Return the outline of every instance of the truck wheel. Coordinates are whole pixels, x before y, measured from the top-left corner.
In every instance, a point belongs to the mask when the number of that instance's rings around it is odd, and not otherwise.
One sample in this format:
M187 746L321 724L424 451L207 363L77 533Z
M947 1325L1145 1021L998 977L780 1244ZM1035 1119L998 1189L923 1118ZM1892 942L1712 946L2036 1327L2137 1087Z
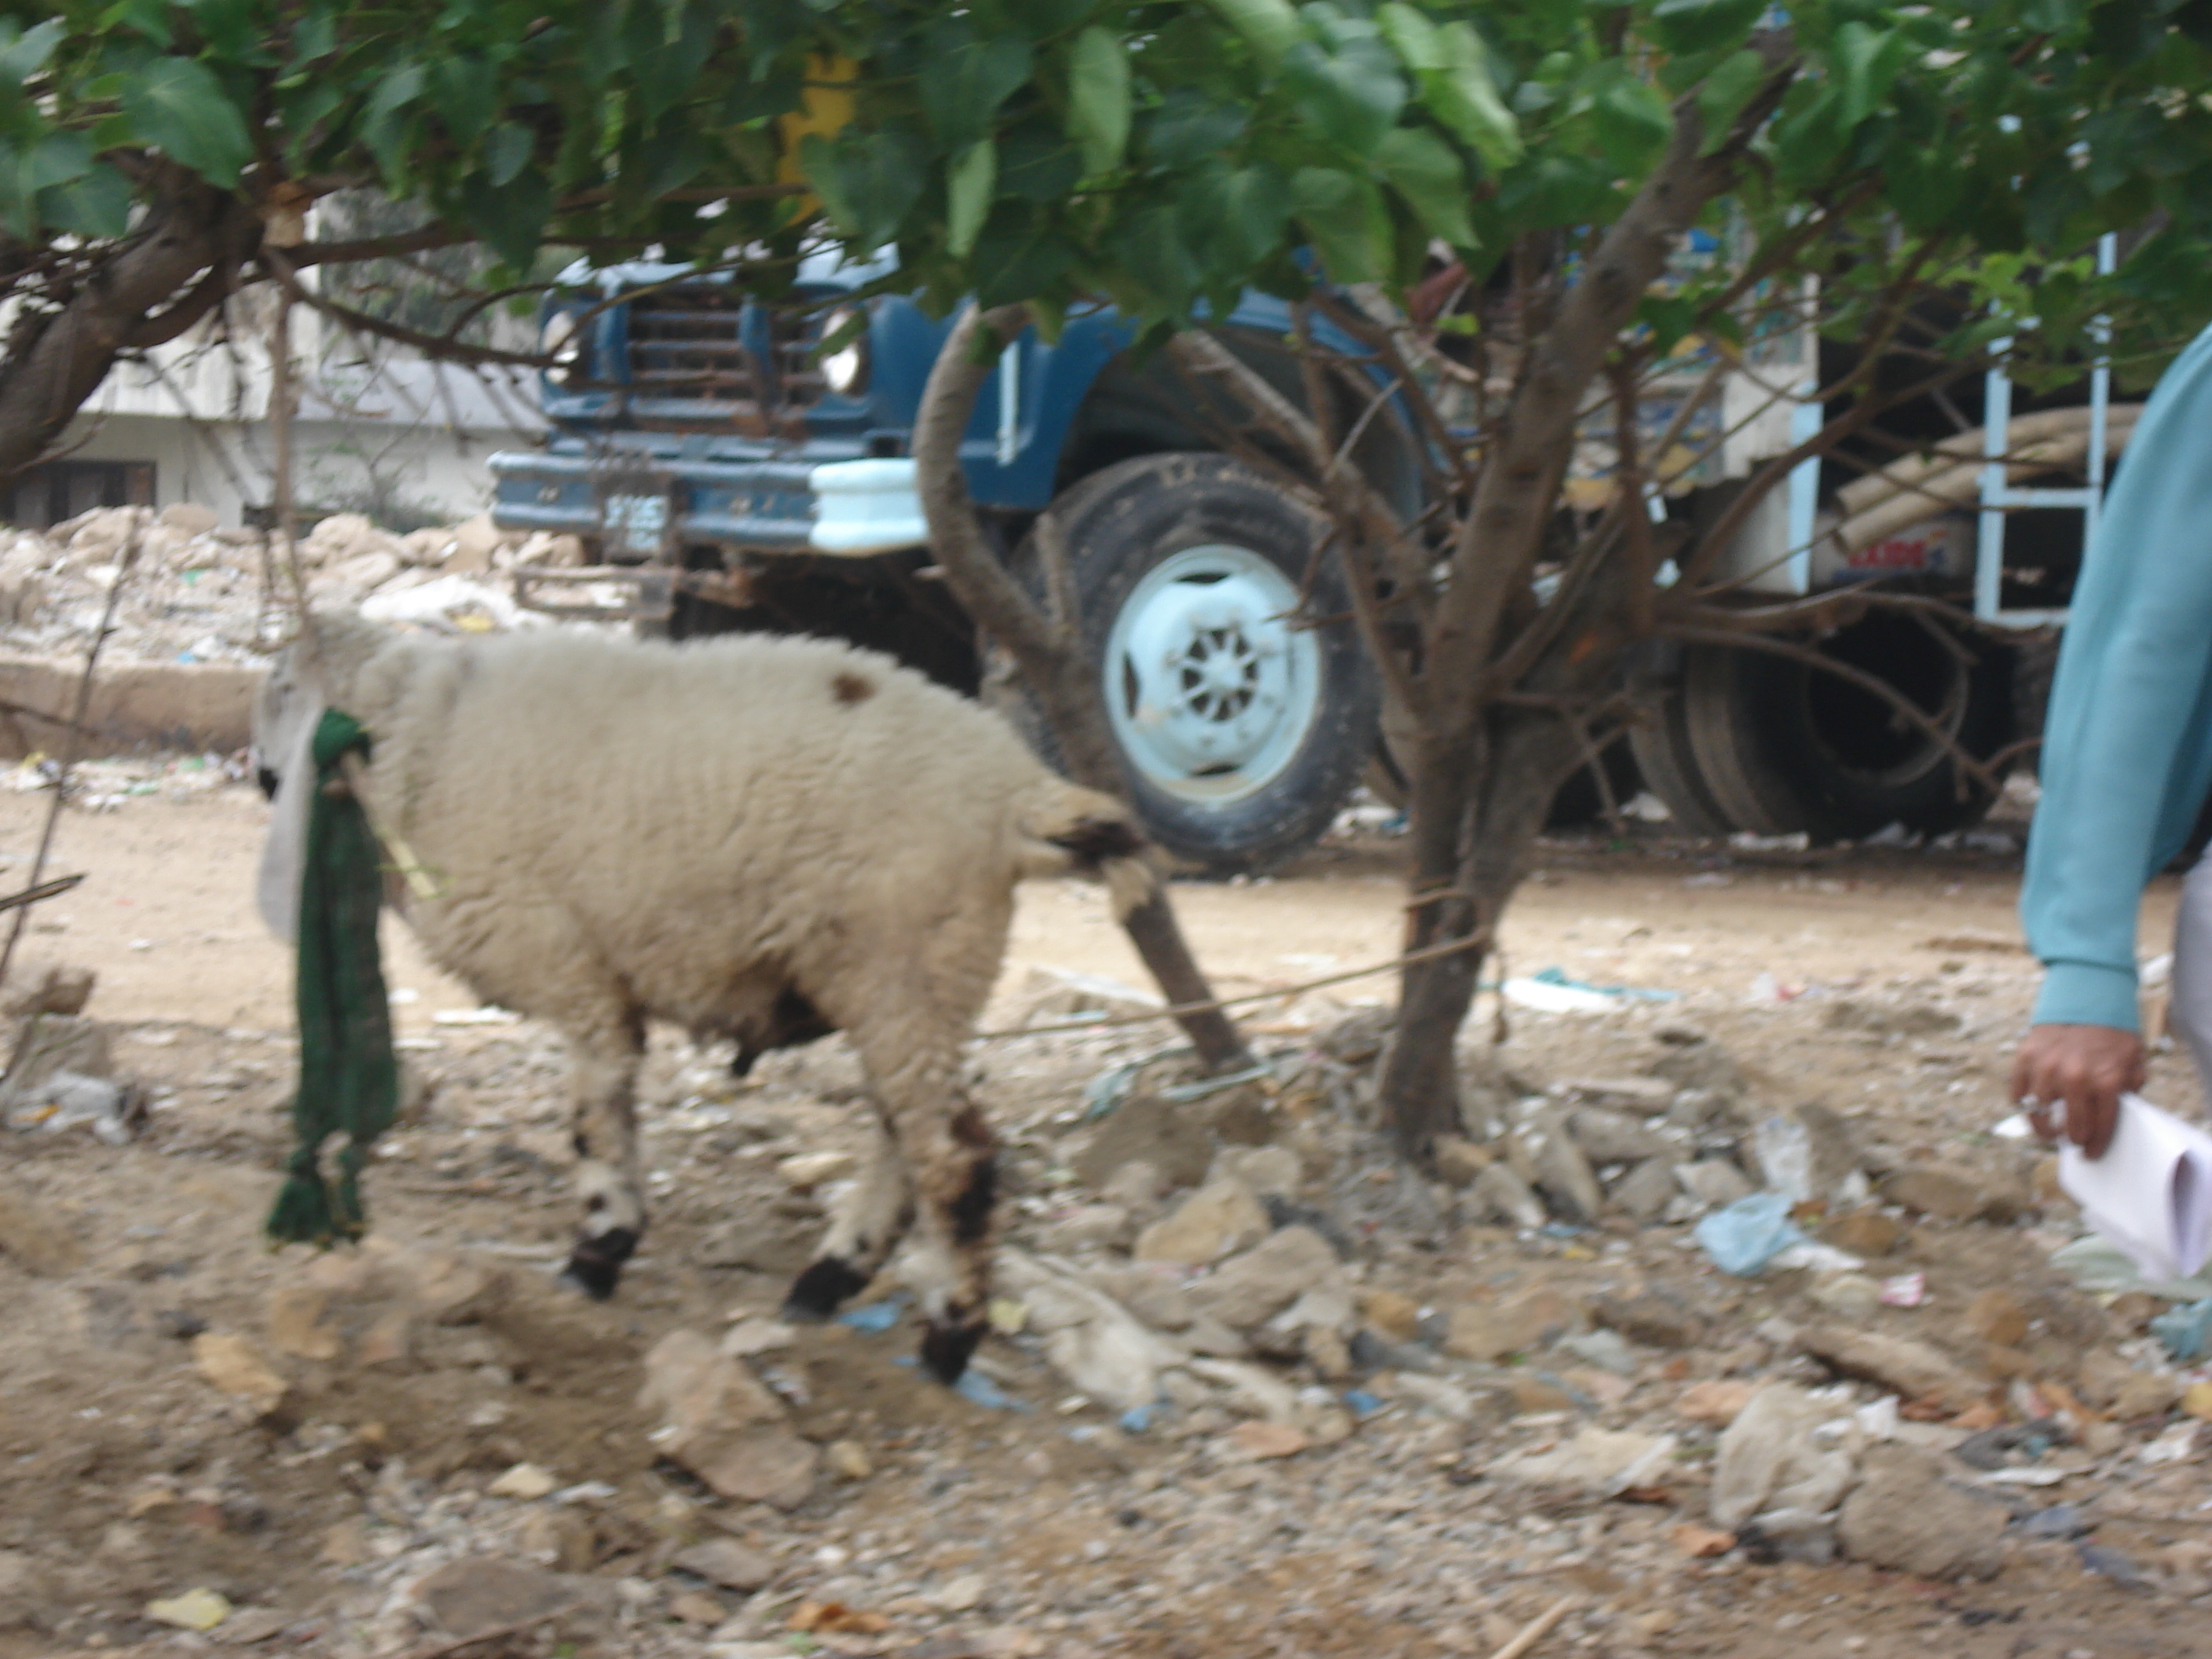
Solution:
M1806 831L1820 841L1863 837L1895 823L1921 833L1938 834L1977 822L1993 802L1990 793L1963 777L1948 748L1899 716L1883 699L1834 675L1771 653L1702 645L1686 650L1679 703L1700 780L1731 828L1769 835ZM1887 682L1939 723L1960 747L1981 760L2008 744L2014 730L2009 651L1983 641L1938 635L1911 616L1878 611L1829 637L1822 653Z
M1340 576L1325 564L1313 570L1316 522L1256 474L1221 455L1172 453L1121 462L1087 478L1052 508L1066 545L1091 658L1097 664L1110 727L1139 815L1163 848L1216 876L1276 866L1313 844L1329 825L1376 747L1381 684L1352 623ZM1037 568L1033 545L1019 556L1031 574Z
M1668 807L1675 833L1705 839L1726 836L1735 827L1714 797L1698 766L1685 716L1684 700L1679 686L1668 688L1652 704L1650 722L1631 726L1627 739L1639 773L1656 795Z

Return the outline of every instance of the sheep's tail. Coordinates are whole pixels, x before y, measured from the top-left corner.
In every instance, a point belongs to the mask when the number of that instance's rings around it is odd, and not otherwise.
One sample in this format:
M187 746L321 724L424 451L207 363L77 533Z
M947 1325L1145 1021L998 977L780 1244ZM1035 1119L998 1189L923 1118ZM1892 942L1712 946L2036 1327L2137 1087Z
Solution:
M1128 806L1111 796L1050 777L1030 792L1018 805L1014 822L1022 877L1082 874L1103 880L1109 888L1116 917L1123 920L1156 894L1158 878L1149 857L1150 843Z

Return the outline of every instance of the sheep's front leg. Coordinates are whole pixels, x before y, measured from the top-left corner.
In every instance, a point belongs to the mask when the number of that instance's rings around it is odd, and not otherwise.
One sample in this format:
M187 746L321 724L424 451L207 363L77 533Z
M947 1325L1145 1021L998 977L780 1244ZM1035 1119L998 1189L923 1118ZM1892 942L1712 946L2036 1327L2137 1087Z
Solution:
M995 1234L997 1183L994 1138L980 1109L951 1085L945 1098L951 1109L900 1123L900 1140L913 1164L921 1237L915 1254L926 1322L921 1355L925 1364L943 1383L956 1383L988 1330L988 1312Z
M634 1087L643 1046L642 1024L633 1023L623 1030L576 1042L571 1082L573 1141L579 1158L577 1186L583 1206L582 1228L562 1279L600 1301L614 1294L623 1265L637 1248L646 1225L646 1206L637 1155Z
M785 1306L786 1317L811 1322L827 1319L841 1303L866 1286L909 1224L913 1202L903 1161L886 1130L878 1123L861 1175L840 1200L817 1256L792 1285Z

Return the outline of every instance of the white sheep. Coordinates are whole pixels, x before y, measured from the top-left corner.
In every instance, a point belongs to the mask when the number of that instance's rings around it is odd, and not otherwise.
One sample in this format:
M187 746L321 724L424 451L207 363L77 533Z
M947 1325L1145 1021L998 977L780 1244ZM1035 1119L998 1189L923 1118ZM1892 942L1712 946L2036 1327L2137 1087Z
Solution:
M596 1297L610 1295L647 1222L635 1149L634 1088L648 1017L738 1040L740 1066L765 1049L842 1030L858 1049L879 1110L873 1153L790 1294L789 1312L823 1318L879 1268L920 1204L917 1268L927 1319L924 1360L945 1381L957 1377L984 1329L994 1206L994 1135L958 1083L962 1048L1000 969L1018 880L1077 871L1104 875L1124 913L1152 888L1141 834L1121 802L1053 776L997 715L874 653L813 639L741 635L679 647L565 632L447 639L400 635L355 617L315 617L269 678L257 714L257 748L268 784L303 777L302 737L328 706L361 721L373 744L357 792L388 853L413 860L414 891L390 886L431 957L484 999L557 1025L572 1048L574 1131L585 1215L568 1276ZM297 787L279 787L279 823Z

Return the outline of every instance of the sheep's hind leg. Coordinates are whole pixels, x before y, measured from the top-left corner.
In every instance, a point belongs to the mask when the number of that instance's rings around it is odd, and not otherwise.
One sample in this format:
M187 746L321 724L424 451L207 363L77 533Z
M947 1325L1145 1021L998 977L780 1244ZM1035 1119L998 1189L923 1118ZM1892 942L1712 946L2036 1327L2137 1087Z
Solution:
M867 1285L908 1227L912 1213L912 1200L903 1162L887 1133L878 1125L860 1176L839 1202L829 1230L813 1261L795 1279L784 1304L787 1318L816 1322L831 1316L839 1304Z
M581 1230L562 1279L599 1301L613 1295L623 1267L641 1241L647 1217L638 1164L635 1104L635 1079L643 1046L642 1022L632 1020L618 1030L575 1041L571 1086L574 1143L579 1159L576 1185L585 1209Z

